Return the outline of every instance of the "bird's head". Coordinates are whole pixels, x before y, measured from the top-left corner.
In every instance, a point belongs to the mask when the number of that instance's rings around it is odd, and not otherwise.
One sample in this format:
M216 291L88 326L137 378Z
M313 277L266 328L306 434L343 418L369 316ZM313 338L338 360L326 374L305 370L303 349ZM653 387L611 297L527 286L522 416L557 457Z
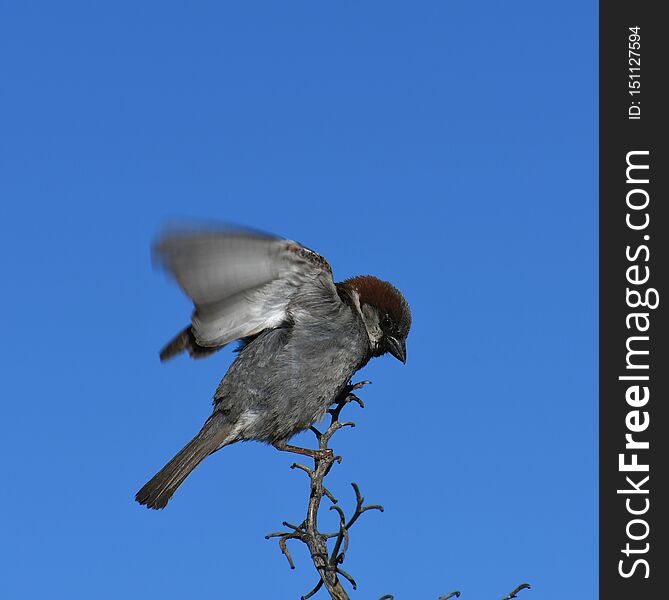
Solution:
M373 356L380 356L388 352L403 363L406 363L406 341L411 325L411 314L409 306L401 292L391 284L368 275L351 278L345 281L344 285L357 296L356 302L359 302L360 310L366 327L370 342Z

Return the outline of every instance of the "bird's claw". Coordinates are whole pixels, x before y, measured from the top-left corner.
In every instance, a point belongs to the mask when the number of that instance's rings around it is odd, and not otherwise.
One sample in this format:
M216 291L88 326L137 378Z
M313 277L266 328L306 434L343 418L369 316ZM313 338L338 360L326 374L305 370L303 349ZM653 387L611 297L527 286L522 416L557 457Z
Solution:
M364 408L364 402L356 395L351 393L350 392L345 399L345 403L355 402L362 408Z

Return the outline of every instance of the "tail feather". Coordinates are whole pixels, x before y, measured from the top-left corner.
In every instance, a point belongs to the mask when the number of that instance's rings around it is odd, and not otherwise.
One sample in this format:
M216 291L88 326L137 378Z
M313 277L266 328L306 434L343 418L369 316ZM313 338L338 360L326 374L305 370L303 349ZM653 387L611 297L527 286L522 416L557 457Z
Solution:
M160 361L164 362L185 351L187 351L192 358L203 358L218 351L222 346L209 347L201 346L197 343L190 324L178 334L167 344L163 348L160 352Z
M139 503L153 509L161 509L165 507L177 489L194 469L208 456L233 441L230 437L231 427L223 421L223 416L216 411L207 421L200 432L180 451L149 481L137 492L135 499Z

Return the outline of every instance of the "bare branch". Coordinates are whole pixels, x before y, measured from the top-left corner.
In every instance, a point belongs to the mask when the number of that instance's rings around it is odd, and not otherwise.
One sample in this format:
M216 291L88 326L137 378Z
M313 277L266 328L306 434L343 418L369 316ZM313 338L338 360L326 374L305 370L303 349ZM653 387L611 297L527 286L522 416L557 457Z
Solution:
M311 477L313 474L313 470L306 466L301 464L295 463L293 463L290 468L293 469L299 469L305 472Z
M323 580L321 579L314 587L311 591L301 597L301 600L307 600L317 593L319 591L323 584Z
M349 529L364 512L371 509L384 510L378 505L363 506L363 499L357 484L353 484L356 497L356 509L347 523L345 514L334 495L325 487L323 480L334 464L341 462L341 457L336 455L328 446L329 441L336 432L345 427L354 427L356 423L339 420L340 412L347 403L356 402L360 407L364 407L364 403L352 393L370 382L362 382L346 387L330 410L331 420L329 427L323 432L311 427L318 443L318 449L313 451L301 449L296 449L302 454L308 453L313 454L314 464L313 468L295 462L290 468L304 471L310 478L310 493L306 518L299 527L284 521L283 526L293 530L289 532L276 532L266 535L266 539L279 538L279 547L288 560L290 567L294 569L294 563L286 545L287 541L293 539L301 541L308 547L312 561L320 577L319 582L303 598L312 598L324 585L334 600L348 600L349 596L340 584L339 576L348 581L355 590L357 585L353 577L339 566L343 561L348 547ZM330 509L338 512L340 524L338 532L325 534L319 532L317 520L321 502L325 495L332 503ZM336 537L332 552L328 552L327 541ZM286 450L295 451L295 447L285 446Z
M291 569L295 569L294 562L290 553L287 548L286 543L288 539L300 539L295 536L290 535L288 536L284 536L280 538L279 543L280 548L282 552L286 557L289 563Z
M325 487L323 487L323 489L324 493L333 504L337 504L338 502L337 498Z
M517 597L517 593L522 590L527 589L531 589L531 585L527 583L523 583L518 586L509 594L503 598L501 599L504 600L510 600Z
M348 546L348 534L346 526L346 519L344 511L338 505L332 505L329 510L335 510L338 512L340 519L340 529L336 540L335 545L330 557L330 564L333 565L343 562L344 555ZM339 551L343 540L345 542L344 551L341 557L341 561L339 559Z
M357 584L351 575L339 567L336 568L336 573L340 574L348 580L354 590L358 589L357 588Z
M313 450L291 446L284 444L277 448L311 457L314 462L313 468L297 463L291 464L291 469L301 470L309 476L310 492L306 516L300 525L294 525L284 520L283 525L291 531L278 531L266 535L265 539L278 538L279 548L286 558L292 570L296 567L287 546L288 540L299 540L307 546L313 563L319 575L319 580L309 592L302 596L302 600L309 600L324 586L333 600L350 600L349 596L342 586L340 577L346 580L354 590L358 588L355 578L340 567L345 559L349 544L349 531L363 513L372 510L384 511L384 507L378 504L365 505L358 483L352 483L356 501L353 513L348 520L344 511L338 504L337 499L323 483L334 464L342 461L341 457L336 455L328 445L334 434L344 427L355 427L355 422L339 420L342 409L349 403L354 402L364 409L364 403L352 392L371 382L364 381L353 385L348 385L329 410L331 417L330 425L323 433L315 427L310 428L316 438L318 449ZM331 533L321 533L318 529L318 515L323 497L327 497L333 504L328 508L335 511L340 519L338 531ZM513 600L519 591L530 588L529 584L523 583L501 600ZM448 600L461 597L460 591L454 591L447 595L441 597L437 600ZM392 595L386 594L379 600L395 600ZM328 540L335 540L331 552L328 551Z
M349 529L362 514L368 510L379 510L380 512L384 512L383 506L379 505L373 505L363 506L364 500L356 483L352 483L356 496L356 508L354 514L344 528Z

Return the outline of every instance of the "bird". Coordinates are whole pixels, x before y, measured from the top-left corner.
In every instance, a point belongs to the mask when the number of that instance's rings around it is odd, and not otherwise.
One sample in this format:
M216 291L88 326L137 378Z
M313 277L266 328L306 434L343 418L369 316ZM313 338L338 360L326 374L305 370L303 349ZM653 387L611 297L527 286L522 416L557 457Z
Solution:
M233 341L239 341L238 353L214 393L212 413L194 438L136 493L136 502L152 509L163 509L186 478L206 457L233 443L249 440L264 442L282 450L322 459L318 451L287 444L291 437L320 421L357 372L373 358L387 353L406 364L406 341L411 325L411 308L402 293L390 283L367 274L335 282L329 262L318 253L297 242L260 232L227 226L205 229L179 228L159 234L152 248L155 263L173 277L194 305L191 322L162 349L159 359L166 361L185 351L193 358L206 358Z

